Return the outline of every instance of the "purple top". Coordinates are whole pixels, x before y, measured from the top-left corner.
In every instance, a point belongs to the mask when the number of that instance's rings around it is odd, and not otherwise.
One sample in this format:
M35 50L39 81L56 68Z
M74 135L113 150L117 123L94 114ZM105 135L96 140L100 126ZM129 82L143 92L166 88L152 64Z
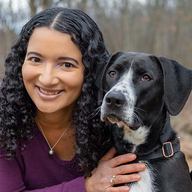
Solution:
M35 192L86 192L83 174L80 170L80 168L78 165L78 159L76 154L73 159L69 161L63 161L58 158L56 154L50 156L48 152L49 148L43 136L37 127L35 129L35 138L24 143L28 146L22 151L23 155L21 155L21 151L17 150L16 152L16 156L10 160L6 160L4 152L0 151L0 192L15 192L26 191L31 190Z

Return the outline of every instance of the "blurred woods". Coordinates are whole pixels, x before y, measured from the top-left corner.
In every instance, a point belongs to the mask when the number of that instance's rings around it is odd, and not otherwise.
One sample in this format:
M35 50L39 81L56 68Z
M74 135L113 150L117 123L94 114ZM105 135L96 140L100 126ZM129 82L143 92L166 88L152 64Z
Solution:
M152 53L158 56L163 56L174 59L189 68L192 68L192 0L24 0L0 0L0 82L4 73L4 60L23 25L32 16L44 9L55 6L61 6L81 9L94 19L103 33L108 48L111 53L119 50ZM192 96L190 96L186 106L179 116L172 118L172 123L176 130L182 135L192 135ZM192 151L192 142L191 147L188 151ZM191 160L192 158L192 153L190 152Z
M187 67L192 68L192 0L24 0L26 1L18 0L0 0L0 71L3 72L4 59L9 51L10 47L16 38L23 24L32 16L38 12L49 7L57 6L61 6L77 8L82 10L89 14L96 22L99 26L104 35L109 51L114 52L118 50L143 52L156 54L158 56L166 56L176 60Z

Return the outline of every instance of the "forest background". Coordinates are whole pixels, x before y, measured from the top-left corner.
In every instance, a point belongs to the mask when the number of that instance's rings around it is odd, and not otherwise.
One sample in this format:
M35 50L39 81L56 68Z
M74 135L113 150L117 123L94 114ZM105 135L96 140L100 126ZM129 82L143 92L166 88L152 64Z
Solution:
M82 10L92 17L96 22L103 33L108 48L111 53L118 51L118 50L151 53L160 56L168 57L177 61L188 68L192 69L192 0L0 0L0 82L4 75L4 61L13 43L16 39L23 25L35 14L49 7L60 6L75 8ZM177 132L181 139L182 150L186 155L191 171L192 169L192 94L191 94L183 111L177 117L171 117L172 125Z

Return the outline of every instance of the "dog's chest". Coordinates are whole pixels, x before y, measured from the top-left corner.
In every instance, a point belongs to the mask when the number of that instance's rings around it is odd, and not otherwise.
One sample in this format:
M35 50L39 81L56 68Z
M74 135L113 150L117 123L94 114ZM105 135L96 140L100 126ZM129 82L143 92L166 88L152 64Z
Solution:
M135 183L130 186L130 192L155 192L154 187L153 179L152 170L148 163L146 166L147 166L145 170L141 172L138 173L141 175L142 179L139 181Z

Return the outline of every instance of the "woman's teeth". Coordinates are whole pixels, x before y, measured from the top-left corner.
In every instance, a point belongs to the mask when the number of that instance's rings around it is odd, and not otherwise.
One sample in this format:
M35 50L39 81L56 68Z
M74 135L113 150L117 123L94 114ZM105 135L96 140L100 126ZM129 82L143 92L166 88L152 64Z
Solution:
M47 91L41 88L39 88L40 92L46 95L55 95L59 93L61 92L59 91L54 91L56 92L51 91Z

